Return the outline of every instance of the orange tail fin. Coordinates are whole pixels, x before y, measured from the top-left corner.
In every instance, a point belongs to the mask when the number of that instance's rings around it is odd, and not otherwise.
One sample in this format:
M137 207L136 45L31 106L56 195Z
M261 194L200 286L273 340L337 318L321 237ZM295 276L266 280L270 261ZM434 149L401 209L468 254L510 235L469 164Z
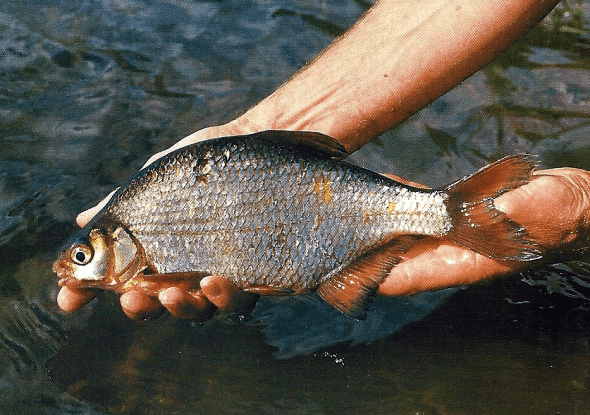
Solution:
M507 260L530 261L539 259L540 255L534 242L529 239L524 228L510 219L501 211L495 207L493 199L503 193L520 186L528 182L536 165L534 157L526 154L506 157L481 169L475 173L465 177L450 185L444 190L448 193L447 208L451 217L452 227L447 235L451 240L474 251L490 257Z

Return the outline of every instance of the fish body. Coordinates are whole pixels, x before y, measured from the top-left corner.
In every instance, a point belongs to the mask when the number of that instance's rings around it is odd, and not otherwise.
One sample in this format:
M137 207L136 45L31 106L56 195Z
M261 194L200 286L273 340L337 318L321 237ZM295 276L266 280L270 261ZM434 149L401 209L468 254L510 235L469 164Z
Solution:
M175 285L198 291L198 279L206 274L226 277L243 290L267 294L302 294L318 290L323 298L341 311L356 317L362 315L369 297L415 241L426 236L447 237L478 252L496 258L528 260L536 258L536 251L522 229L493 207L492 198L526 182L535 164L526 156L513 157L440 190L414 188L362 168L333 159L345 155L345 149L331 138L315 133L271 131L246 136L228 137L201 142L172 152L143 169L116 192L109 202L66 248L54 266L64 285L108 288L121 292L140 286L155 295L160 288Z

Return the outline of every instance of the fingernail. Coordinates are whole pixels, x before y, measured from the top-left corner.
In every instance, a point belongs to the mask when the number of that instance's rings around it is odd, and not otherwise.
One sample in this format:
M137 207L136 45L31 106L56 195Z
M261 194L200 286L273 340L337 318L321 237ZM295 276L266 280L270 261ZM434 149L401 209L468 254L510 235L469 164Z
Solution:
M213 280L209 279L208 276L201 281L201 287L203 291L207 297L216 297L220 295L221 295L222 291L218 284Z

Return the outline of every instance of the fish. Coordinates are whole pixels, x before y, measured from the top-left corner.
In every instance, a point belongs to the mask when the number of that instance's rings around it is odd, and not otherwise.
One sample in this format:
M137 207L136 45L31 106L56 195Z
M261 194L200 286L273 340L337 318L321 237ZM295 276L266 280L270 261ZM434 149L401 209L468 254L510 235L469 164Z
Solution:
M335 139L316 132L265 131L253 134L218 138L199 142L173 151L142 169L117 190L100 212L68 242L53 265L61 286L77 288L100 288L123 293L135 288L157 297L159 290L176 286L196 295L203 276L214 275L229 279L243 291L267 295L293 295L317 292L329 305L354 318L363 319L378 287L416 241L426 237L445 238L483 255L502 260L531 261L539 258L539 251L523 227L511 220L494 206L493 198L528 182L536 165L534 157L529 155L508 156L440 189L429 189L413 187L342 160L347 154L345 147Z

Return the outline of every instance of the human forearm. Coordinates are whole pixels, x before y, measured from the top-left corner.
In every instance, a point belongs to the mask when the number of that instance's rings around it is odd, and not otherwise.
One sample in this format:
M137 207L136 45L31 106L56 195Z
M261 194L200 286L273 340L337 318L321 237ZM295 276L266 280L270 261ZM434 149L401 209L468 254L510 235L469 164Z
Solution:
M352 152L394 126L442 94L489 62L535 24L557 4L557 0L490 0L474 2L470 0L411 1L407 0L383 0L374 6L360 21L313 62L272 94L234 122L245 130L282 129L319 131L335 137Z

